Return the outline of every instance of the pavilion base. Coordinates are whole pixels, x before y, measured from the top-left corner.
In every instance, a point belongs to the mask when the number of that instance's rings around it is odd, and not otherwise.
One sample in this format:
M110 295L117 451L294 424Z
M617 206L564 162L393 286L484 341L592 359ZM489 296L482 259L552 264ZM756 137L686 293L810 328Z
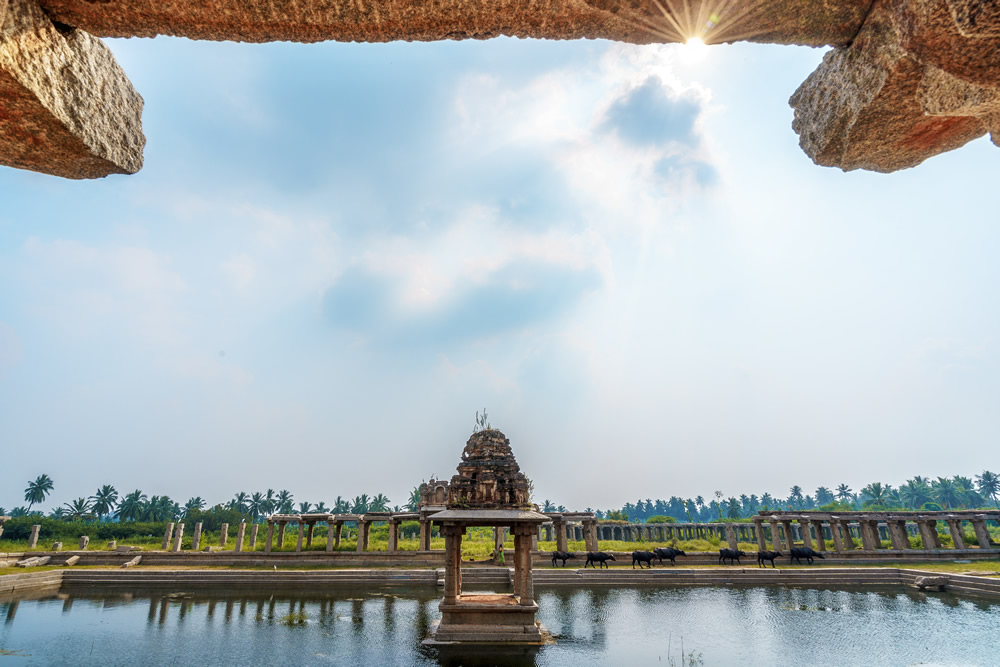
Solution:
M463 595L454 603L441 602L439 606L443 618L432 626L428 640L423 641L425 645L466 644L489 644L538 646L551 642L551 636L535 618L538 608L537 603L522 606L516 596L491 594L487 595Z

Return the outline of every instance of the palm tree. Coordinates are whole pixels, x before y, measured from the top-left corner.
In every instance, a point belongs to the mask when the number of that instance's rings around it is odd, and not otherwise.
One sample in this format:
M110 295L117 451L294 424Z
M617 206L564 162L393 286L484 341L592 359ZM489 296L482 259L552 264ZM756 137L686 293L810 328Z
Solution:
M338 495L335 500L333 509L333 513L338 514L345 514L350 513L351 508L348 502L340 496Z
M65 517L66 513L65 509L62 507L57 507L49 514L50 518L55 519L62 519Z
M286 490L281 490L278 494L276 499L277 503L277 512L284 514L289 514L293 513L294 507L292 494Z
M29 514L28 508L23 506L12 508L10 516L14 518L26 516Z
M6 509L2 507L0 507L0 516L2 516L6 515Z
M260 492L254 492L249 500L248 509L253 521L256 522L256 520L260 515L264 513L264 509L266 502L264 495Z
M998 502L998 495L1000 495L1000 476L987 470L980 475L976 477L977 488L980 494L993 500L996 506L1000 509L1000 502Z
M820 505L825 505L834 501L835 497L833 492L825 486L817 487L815 494L816 503Z
M141 518L145 507L146 497L140 490L135 490L124 497L119 505L115 515L120 521L136 521Z
M234 496L233 500L230 501L229 508L241 513L247 513L248 509L247 506L249 498L248 494L241 491Z
M542 512L555 512L555 507L549 499L545 499L543 502Z
M734 496L727 500L727 518L736 519L742 518L741 510L739 502Z
M43 502L53 489L53 480L46 474L42 474L36 478L33 482L29 482L28 486L25 490L24 500L29 503L28 508L29 513L34 504Z
M366 493L359 496L355 497L351 511L351 513L358 514L363 514L369 510L369 499Z
M90 499L92 502L91 510L96 514L99 521L103 521L104 517L112 512L118 499L118 493L114 487L110 485L102 485Z
M261 509L264 514L269 515L273 513L277 506L277 502L274 496L274 490L269 488L265 494L265 499Z
M200 496L190 498L185 504L183 508L183 516L189 516L194 510L203 510L206 503Z
M932 492L937 501L943 508L948 509L959 503L961 499L961 495L957 486L954 481L943 477L938 477L936 481L932 483Z
M66 510L65 515L71 519L83 519L92 518L91 509L91 504L89 500L82 497L64 505Z
M390 499L383 494L379 493L372 499L369 510L375 512L384 512L389 510Z
M931 502L933 498L930 486L920 476L913 479L909 480L900 487L899 492L900 499L904 505L910 508L917 509L921 508L924 503Z
M694 502L699 510L705 504L704 499L701 495L698 495L694 500Z
M801 486L795 485L790 489L790 495L789 497L790 505L792 500L797 501L801 509L803 497Z
M421 499L419 486L416 486L412 489L409 500L407 504L407 509L412 512L418 511Z
M770 493L764 493L761 497L760 506L767 509L771 509L776 504L774 499Z
M864 506L874 508L883 508L886 502L890 487L879 482L875 482L868 485L861 490L862 497L866 499Z
M310 513L311 503L305 501L299 503L299 513L302 514Z
M843 483L837 486L836 493L836 498L841 501L845 502L849 501L853 499L852 493L852 489L846 484Z

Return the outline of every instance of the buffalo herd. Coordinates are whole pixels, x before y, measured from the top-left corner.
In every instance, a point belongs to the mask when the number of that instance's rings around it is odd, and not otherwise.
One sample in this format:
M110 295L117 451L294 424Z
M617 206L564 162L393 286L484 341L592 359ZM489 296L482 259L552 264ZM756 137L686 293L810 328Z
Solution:
M656 548L652 551L632 551L632 569L638 564L640 569L652 567L654 560L662 565L665 559L669 560L672 566L676 564L675 559L679 556L686 556L686 552L670 547L667 548ZM791 548L789 564L795 562L801 565L803 558L811 566L816 558L824 559L822 554L810 548ZM599 551L587 553L584 567L608 567L607 561L616 561L615 555ZM737 549L721 548L719 552L719 564L741 565L740 558L749 555ZM775 559L784 555L779 551L758 551L756 555L758 567L766 567L767 561L775 569ZM571 552L555 551L552 555L552 565L556 566L559 560L564 567L568 559L575 559L579 557Z

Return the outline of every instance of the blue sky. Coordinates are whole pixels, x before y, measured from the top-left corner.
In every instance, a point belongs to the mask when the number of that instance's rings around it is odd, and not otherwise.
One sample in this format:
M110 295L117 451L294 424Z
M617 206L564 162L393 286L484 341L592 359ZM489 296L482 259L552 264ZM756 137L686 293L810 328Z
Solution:
M100 485L220 503L239 491L287 488L311 503L383 491L397 504L424 478L452 475L479 408L506 432L539 497L575 508L617 506L637 498L763 492L786 495L789 487L902 481L913 475L975 474L998 466L998 358L996 150L985 138L908 171L885 175L818 168L799 150L786 100L822 57L821 49L740 45L704 49L512 40L423 44L240 45L157 38L108 42L145 101L146 165L138 175L82 183L0 168L0 425L4 473L0 506L20 505L26 481L44 472L55 480L54 504L92 493Z

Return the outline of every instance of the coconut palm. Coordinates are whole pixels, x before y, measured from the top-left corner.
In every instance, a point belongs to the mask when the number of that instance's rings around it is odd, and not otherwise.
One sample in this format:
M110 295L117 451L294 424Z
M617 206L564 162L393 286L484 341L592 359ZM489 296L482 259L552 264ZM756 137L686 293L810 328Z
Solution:
M305 514L310 512L311 503L303 501L299 503L299 510L298 510L300 514Z
M110 485L102 485L90 499L92 502L91 509L101 522L106 515L111 514L118 499L118 493L114 487Z
M28 486L24 492L24 499L28 504L28 511L30 512L31 508L34 504L43 502L53 489L54 484L51 478L46 474L41 474L33 482L29 482Z
M730 497L727 502L727 518L736 519L742 518L740 503L735 497Z
M790 490L789 500L789 504L792 504L792 501L795 501L801 509L803 498L802 488L798 485L794 485Z
M251 516L255 523L258 517L265 513L266 500L264 496L261 492L254 492L251 496L248 505L248 512Z
M345 514L350 512L350 506L348 502L340 496L338 495L335 500L333 509L333 513L338 514Z
M420 496L420 490L419 486L415 486L412 490L409 499L406 506L408 511L414 512L418 511L420 504L421 497Z
M936 481L932 483L932 492L938 503L945 509L950 509L957 505L961 500L961 493L958 487L953 480L939 476Z
M293 513L294 507L292 494L286 490L281 490L276 497L277 507L277 513L288 514Z
M816 489L815 494L816 503L820 505L825 505L834 501L835 497L833 492L825 486L822 486Z
M124 497L118 507L115 516L121 521L137 521L142 517L147 499L145 495L139 490L135 490Z
M359 496L355 497L351 510L352 513L357 514L363 514L369 510L369 498L366 493Z
M269 488L266 492L264 502L261 509L264 514L269 515L273 513L277 506L277 501L275 498L275 494L274 490Z
M314 507L313 511L316 513L330 513L330 508L326 507L325 502L320 502Z
M998 502L998 495L1000 495L1000 476L987 470L980 475L976 477L976 482L979 493L986 497L991 498L994 502L996 506L1000 509L1000 502Z
M900 499L905 506L912 508L919 509L924 503L931 502L933 499L931 488L923 478L918 477L913 479L909 480L900 487L899 492Z
M10 515L13 518L28 516L29 512L28 508L24 506L20 506L12 509Z
M861 495L866 500L864 507L881 508L885 507L891 487L883 484L879 482L875 482L868 485L861 490Z
M194 510L203 510L206 504L206 502L199 496L190 498L185 504L183 508L183 514L185 517L190 515Z
M3 516L7 514L6 508L0 507L0 516Z
M65 516L70 519L88 519L94 517L91 513L91 504L89 500L82 497L65 504Z
M229 509L231 509L241 513L247 513L249 497L247 493L241 491L234 496L234 497L228 504Z
M384 512L389 510L390 503L390 499L381 493L378 493L371 501L369 511L378 512Z
M845 502L853 500L852 490L847 484L843 484L843 483L837 486L836 493L836 499Z

